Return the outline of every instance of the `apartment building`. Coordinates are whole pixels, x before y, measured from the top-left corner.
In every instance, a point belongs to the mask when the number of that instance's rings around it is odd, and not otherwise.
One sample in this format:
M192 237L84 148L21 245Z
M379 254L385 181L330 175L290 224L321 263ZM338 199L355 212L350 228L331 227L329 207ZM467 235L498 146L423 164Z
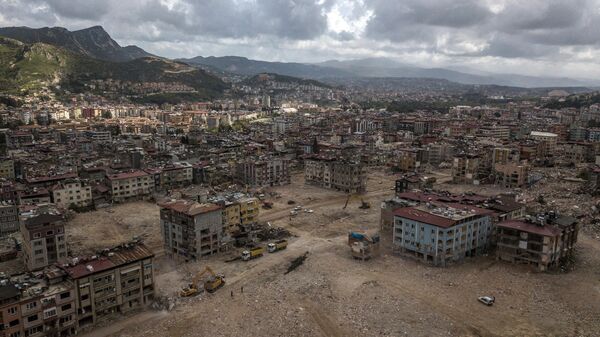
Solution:
M18 275L8 278L0 279L0 336L14 337L35 336L53 337L74 336L77 332L77 325L75 305L75 289L72 282L66 280L64 272L55 268L44 272L38 276L26 274Z
M231 233L238 229L238 227L241 223L240 204L237 202L231 202L227 201L222 203L222 214L223 228L224 232Z
M276 157L271 157L271 158L252 160L245 160L236 164L236 176L238 180L244 184L257 187L264 186L278 186L290 184L289 159Z
M20 224L19 223L18 210L17 206L10 202L6 202L2 201L0 204L0 237L5 235L19 231Z
M510 137L510 130L509 126L503 125L493 124L488 125L484 125L479 128L481 136L493 138L503 140L508 140Z
M158 204L161 208L160 214L161 230L165 251L171 258L186 260L197 260L205 256L218 253L220 247L223 234L223 219L222 208L220 205L181 200L177 200Z
M445 266L451 262L463 260L466 256L475 256L487 251L492 233L492 226L491 215L493 211L462 204L435 203L429 203L420 206L400 208L394 211L393 242L396 251L411 254L424 261L440 266Z
M86 131L85 133L87 137L88 137L92 140L97 142L101 142L108 143L112 141L112 136L110 131Z
M491 165L500 164L506 164L510 162L514 162L519 160L519 154L516 149L506 148L501 148L497 147L492 150Z
M244 197L233 200L224 200L217 202L222 208L222 214L223 228L224 232L231 233L239 229L239 226L243 225L245 226L255 224L257 221L261 203L257 198L251 197Z
M62 214L53 211L46 213L38 213L30 214L21 218L20 230L23 237L23 244L24 262L29 270L38 270L55 263L65 261L67 257L67 250L65 233L64 228L64 220Z
M254 224L257 222L260 209L260 203L258 199L253 197L245 198L238 200L240 207L240 224L244 226Z
M529 138L534 140L538 142L538 147L537 154L538 158L544 158L549 157L554 155L556 148L558 140L558 135L554 133L533 131L530 134Z
M366 170L364 166L359 163L338 160L330 158L313 157L305 159L305 183L325 188L338 190L348 193L362 193L366 191Z
M427 145L428 157L428 161L430 165L437 166L443 162L448 161L453 157L451 157L453 149L451 145L444 143L435 143Z
M135 241L109 249L105 249L102 253L86 259L74 259L71 264L62 267L76 288L75 303L78 330L83 330L90 327L99 322L105 322L118 317L122 314L148 305L154 296L154 280L153 259L155 254L141 242Z
M15 179L15 173L14 162L12 159L8 158L0 158L0 178L11 180Z
M192 184L193 180L193 169L192 165L188 163L183 162L181 163L176 163L167 165L161 169L160 176L160 180L161 188L166 189L186 186Z
M513 163L499 164L499 163L494 165L493 173L494 179L495 184L508 188L517 188L524 187L528 183L529 171L530 167L526 164Z
M72 206L81 207L87 207L93 204L92 192L92 188L78 179L73 179L62 182L54 186L50 190L53 203L62 208L68 208Z
M154 192L154 180L152 175L140 170L134 170L134 171L115 174L107 176L107 181L111 192L112 200L115 202L120 202L133 199L143 199L148 197Z
M479 179L478 175L480 163L479 157L474 155L460 155L454 157L452 167L452 173L453 183L479 184Z
M58 337L71 336L83 331L99 322L105 322L117 318L123 313L148 305L154 296L153 261L153 253L140 242L135 241L103 251L99 254L89 258L75 258L68 264L49 267L38 273L33 274L29 273L8 277L0 276L0 336Z
M497 223L497 246L496 259L518 264L530 264L536 266L541 272L560 264L561 259L572 254L576 243L579 229L577 219L570 217L556 217L552 215L548 218L544 217L531 218L523 220L510 220Z

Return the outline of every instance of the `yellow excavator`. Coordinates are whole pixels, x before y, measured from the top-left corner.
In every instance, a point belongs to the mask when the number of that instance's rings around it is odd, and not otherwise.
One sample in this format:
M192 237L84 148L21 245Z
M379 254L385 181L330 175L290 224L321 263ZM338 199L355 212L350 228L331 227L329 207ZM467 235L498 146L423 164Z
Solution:
M358 198L358 196L354 194L348 194L343 209L346 209L350 200L353 199L351 200ZM368 209L371 207L370 203L363 201L365 200L361 198L361 205L358 207L361 209Z
M217 275L208 265L204 270L196 274L192 280L188 287L184 288L180 291L180 297L187 297L194 296L200 293L198 287L198 283L201 281L204 274L209 273L210 275L208 279L204 281L204 288L207 292L212 293L222 287L225 283L224 276L222 275Z

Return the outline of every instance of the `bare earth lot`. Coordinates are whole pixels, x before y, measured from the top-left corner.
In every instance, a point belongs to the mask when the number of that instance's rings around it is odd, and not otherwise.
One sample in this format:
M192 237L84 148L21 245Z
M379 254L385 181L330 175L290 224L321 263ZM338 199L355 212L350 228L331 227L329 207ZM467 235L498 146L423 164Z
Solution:
M567 274L536 273L525 267L496 262L492 257L479 257L448 268L436 268L418 263L410 258L392 255L386 239L382 256L372 261L360 262L352 259L345 241L348 229L377 229L379 221L379 202L392 193L393 178L381 173L370 174L367 195L362 197L373 206L368 210L359 209L360 197L350 201L346 209L342 209L347 197L343 194L304 185L301 176L294 176L291 186L273 189L282 194L272 210L262 212L261 219L287 228L296 235L287 250L247 262L237 261L229 263L223 262L237 252L215 257L201 262L177 265L163 256L157 259L157 291L160 295L171 298L177 303L170 312L147 311L94 331L89 336L412 336L597 336L600 329L600 241L581 233L575 270ZM189 281L191 275L207 265L226 275L226 286L214 294L204 294L188 299L177 299L176 292ZM131 228L145 229L152 248L161 240L158 228L158 211L154 209L156 229L146 228L143 221ZM291 274L283 275L290 261L306 251L310 252L307 261ZM311 214L303 213L289 220L289 211L294 205L286 205L289 199L315 211ZM477 302L476 297L483 295L495 295L496 305L487 307ZM123 213L123 221L136 218L141 207L133 207ZM111 225L122 238L136 234ZM76 235L72 227L68 233Z
M93 253L97 250L110 247L132 240L133 236L137 236L143 239L146 244L153 249L161 247L159 208L155 203L141 201L121 204L91 212L75 214L74 218L67 222L66 227L67 239L71 250L77 254Z

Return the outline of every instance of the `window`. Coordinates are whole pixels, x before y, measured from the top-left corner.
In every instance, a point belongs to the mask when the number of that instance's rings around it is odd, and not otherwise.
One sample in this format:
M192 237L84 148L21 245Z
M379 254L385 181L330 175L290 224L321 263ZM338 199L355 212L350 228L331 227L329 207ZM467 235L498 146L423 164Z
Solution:
M62 311L66 311L71 309L72 307L73 306L69 303L64 305L61 308Z
M70 292L65 292L60 294L60 299L65 299L70 297Z
M51 308L44 311L44 319L50 318L51 317L56 316L57 313L56 308Z
M15 315L17 312L17 307L12 307L8 309L7 312L12 315Z
M43 325L39 325L39 326L32 328L28 330L26 335L28 335L30 336L38 333L43 331Z
M31 302L26 304L26 309L29 310L33 309L33 308L37 307L37 302Z
M38 315L36 314L34 315L30 315L32 316L27 317L27 322L33 322L37 320L38 320Z

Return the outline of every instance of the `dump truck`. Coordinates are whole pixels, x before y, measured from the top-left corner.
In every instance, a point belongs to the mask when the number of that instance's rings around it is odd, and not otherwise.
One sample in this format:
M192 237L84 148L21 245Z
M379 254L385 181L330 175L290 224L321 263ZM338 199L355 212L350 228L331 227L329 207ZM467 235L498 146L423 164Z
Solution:
M242 260L246 261L257 258L263 256L264 251L265 251L264 247L255 247L249 250L244 250L241 255Z
M225 283L224 276L216 274L208 265L204 270L196 274L192 280L188 287L184 288L180 291L180 297L187 297L194 296L200 293L202 291L198 287L198 283L201 281L204 274L209 273L209 278L204 281L204 288L207 292L212 293L222 287Z
M273 253L278 251L286 249L288 244L287 240L278 240L278 241L271 243L270 242L267 246L267 249L269 253Z

